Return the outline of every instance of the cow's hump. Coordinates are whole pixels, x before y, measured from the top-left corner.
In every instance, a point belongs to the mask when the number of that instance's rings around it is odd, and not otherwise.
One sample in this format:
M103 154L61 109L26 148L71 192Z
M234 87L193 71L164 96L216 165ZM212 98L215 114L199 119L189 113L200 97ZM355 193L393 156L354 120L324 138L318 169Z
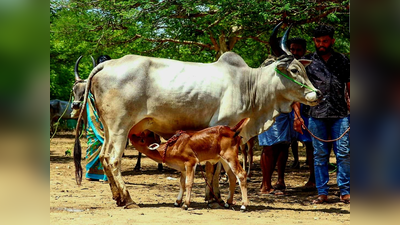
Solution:
M227 52L223 54L222 54L220 58L218 60L219 63L226 63L233 66L238 67L248 67L248 66L245 62L242 57L237 54L233 52Z

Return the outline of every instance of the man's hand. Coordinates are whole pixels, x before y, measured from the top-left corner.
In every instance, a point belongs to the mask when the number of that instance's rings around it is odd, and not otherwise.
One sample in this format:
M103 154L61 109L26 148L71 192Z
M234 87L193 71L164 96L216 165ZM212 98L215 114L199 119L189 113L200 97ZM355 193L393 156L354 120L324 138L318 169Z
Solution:
M304 121L301 117L299 118L295 118L294 121L294 130L299 133L302 134L303 134L302 127L304 125Z
M345 96L347 104L348 110L350 113L350 82L346 83L346 89Z
M346 100L349 113L350 111L350 98L347 92L346 95Z

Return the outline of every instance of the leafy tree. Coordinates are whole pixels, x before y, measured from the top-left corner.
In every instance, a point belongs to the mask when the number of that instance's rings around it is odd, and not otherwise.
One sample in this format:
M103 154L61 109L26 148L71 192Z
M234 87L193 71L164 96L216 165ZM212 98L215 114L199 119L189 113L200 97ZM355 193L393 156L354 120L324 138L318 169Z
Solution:
M95 55L107 54L116 59L126 54L136 54L199 62L212 62L218 59L221 54L227 51L234 51L241 55L250 66L257 67L267 58L269 51L269 45L268 41L273 27L280 21L284 21L284 30L289 24L293 26L291 36L304 37L308 42L308 48L310 52L314 51L311 37L312 31L319 23L325 23L333 25L336 29L336 43L335 47L338 51L350 54L349 13L349 1L291 0L276 1L244 0L221 0L217 1L203 0L127 0L123 1L59 0L51 0L50 12L51 92L51 98L68 99L70 88L74 80L73 75L73 67L76 59L81 55ZM87 76L92 68L89 57L82 59L81 74Z

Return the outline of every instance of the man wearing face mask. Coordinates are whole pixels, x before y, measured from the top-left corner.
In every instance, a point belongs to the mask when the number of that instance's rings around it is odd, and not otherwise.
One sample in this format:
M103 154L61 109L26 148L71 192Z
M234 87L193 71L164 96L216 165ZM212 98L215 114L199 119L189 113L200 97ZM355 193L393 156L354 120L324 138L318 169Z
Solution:
M315 29L313 40L317 51L304 57L313 61L306 69L307 74L314 87L320 90L324 96L319 105L310 108L309 130L316 136L322 139L326 139L330 136L335 139L342 135L350 125L349 109L350 103L349 99L350 93L350 62L347 57L333 50L332 46L335 42L334 36L334 28L328 25L320 25ZM340 191L340 201L346 203L350 203L350 144L349 133L346 133L343 137L333 143L333 149L336 156L337 166L337 181ZM318 192L318 198L312 202L315 204L320 204L328 201L328 191L329 171L328 173L329 152L328 143L312 138L314 150L314 162L316 185Z

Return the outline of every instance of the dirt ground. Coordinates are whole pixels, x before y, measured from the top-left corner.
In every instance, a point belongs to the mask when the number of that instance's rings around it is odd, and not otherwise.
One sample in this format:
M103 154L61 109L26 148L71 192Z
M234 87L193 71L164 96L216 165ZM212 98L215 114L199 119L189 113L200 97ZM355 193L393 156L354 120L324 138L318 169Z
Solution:
M179 173L165 166L162 172L157 171L157 163L146 157L142 158L142 171L138 172L133 170L136 163L138 152L129 145L122 160L122 175L132 198L138 204L139 208L125 209L116 206L108 184L83 180L81 187L75 184L73 157L65 154L67 150L73 151L73 145L74 141L72 132L60 132L51 140L50 147L50 224L178 224L182 223L199 224L209 223L218 224L325 224L350 224L350 206L339 202L338 190L335 173L331 173L330 186L330 202L319 205L310 204L317 195L317 191L302 191L302 187L308 178L308 170L305 164L305 151L304 147L299 147L301 169L287 169L285 177L287 188L285 195L258 195L261 181L261 175L259 151L255 151L253 176L248 185L248 192L250 203L247 212L240 212L241 195L240 188L236 187L235 198L236 204L230 209L210 209L204 200L205 182L199 169L196 173L190 208L186 211L173 206L179 190ZM225 201L228 193L228 184L221 181L220 184L222 197ZM83 155L86 148L86 139L81 138ZM289 154L288 166L292 163L292 158ZM276 182L276 171L272 181ZM331 162L335 162L334 157L331 156ZM83 160L82 165L86 164Z

